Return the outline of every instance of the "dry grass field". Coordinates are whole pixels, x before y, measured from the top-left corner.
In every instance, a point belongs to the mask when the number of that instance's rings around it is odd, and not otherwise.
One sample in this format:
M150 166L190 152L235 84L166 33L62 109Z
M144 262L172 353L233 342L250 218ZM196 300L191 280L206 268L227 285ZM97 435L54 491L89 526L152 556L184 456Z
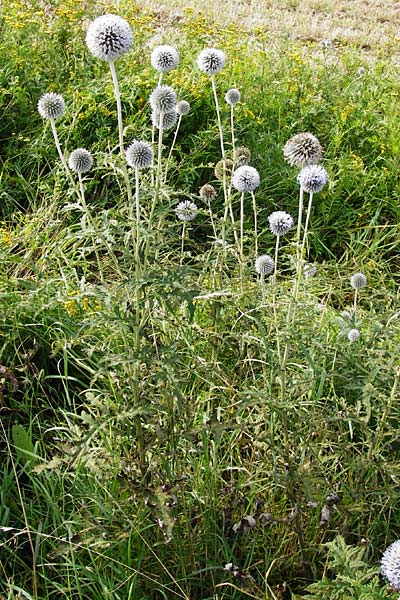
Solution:
M163 0L139 0L138 4L144 8L151 8L164 17L167 23L181 18L185 8L192 8L195 12L210 15L223 25L235 22L250 29L261 27L272 34L281 34L288 35L293 39L301 39L316 40L329 39L338 44L353 44L373 52L394 46L400 48L400 2L396 0L229 0L223 3L210 0Z

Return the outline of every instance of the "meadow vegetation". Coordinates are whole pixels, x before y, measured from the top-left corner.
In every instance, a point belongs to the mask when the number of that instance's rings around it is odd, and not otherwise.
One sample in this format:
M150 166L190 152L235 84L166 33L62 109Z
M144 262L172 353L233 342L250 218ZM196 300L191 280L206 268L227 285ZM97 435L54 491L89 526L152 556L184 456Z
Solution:
M346 45L323 39L290 39L263 26L247 29L236 23L222 24L189 8L165 26L164 13L135 3L5 0L0 32L4 59L0 79L1 139L0 318L0 600L76 599L148 600L180 598L189 600L288 599L376 600L391 597L378 566L385 547L400 537L399 394L400 364L399 169L400 81L397 63L398 39L394 36L372 56L355 43ZM154 135L155 166L135 173L121 154L113 84L108 65L90 54L84 41L89 23L101 13L116 13L128 21L133 31L133 48L116 62L121 96L125 149L135 139L153 141L149 98L160 77L149 61L152 49L168 43L180 50L179 65L162 77L191 108L182 118L170 157L174 128L165 133L160 169L157 154L158 129ZM233 157L230 108L223 98L228 89L238 88L242 98L234 109L234 143L248 148L261 185L243 198L244 220L240 220L241 196L230 184L230 171L216 177L215 166L221 159L221 141L210 77L199 70L195 58L208 46L225 51L227 64L215 78L227 159ZM320 140L329 183L315 195L302 257L295 239L299 197L298 170L283 158L284 143L298 132L311 132ZM63 95L67 111L55 122L66 159L75 148L88 148L95 162L81 181L60 162L50 125L37 111L38 100L47 91ZM279 259L272 277L261 277L253 267L256 254L274 256L275 244L267 216L278 210L292 214L295 227L280 240ZM175 207L189 200L199 208L194 220L181 221ZM359 271L367 278L355 301L350 278ZM208 182L217 192L208 203L198 190ZM257 235L254 230L254 197L256 203Z

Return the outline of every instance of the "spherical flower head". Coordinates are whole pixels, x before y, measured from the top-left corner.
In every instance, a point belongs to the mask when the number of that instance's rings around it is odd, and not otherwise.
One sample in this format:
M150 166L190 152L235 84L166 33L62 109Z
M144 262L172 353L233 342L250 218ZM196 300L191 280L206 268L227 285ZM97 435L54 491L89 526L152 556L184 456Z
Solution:
M198 213L198 209L195 203L188 200L179 203L175 210L177 216L179 220L186 222L190 222L190 221L194 220Z
M134 140L128 147L126 150L126 158L127 164L131 167L136 169L140 169L145 168L151 166L153 159L153 151L152 147L149 143L144 141Z
M304 270L304 277L307 279L313 277L317 272L317 267L314 265L309 263L305 263L303 268Z
M284 157L291 166L303 167L312 164L316 164L321 160L323 151L322 147L318 139L313 134L306 132L308 133L300 133L295 135L288 140L284 146L283 153L284 153Z
M153 90L150 96L150 104L153 111L164 112L170 112L175 110L177 103L177 99L175 91L171 87L166 85L158 86Z
M92 156L89 151L83 148L78 148L72 151L68 159L68 164L71 170L77 173L82 173L86 172L90 170L93 164L93 160Z
M308 165L301 170L297 178L298 182L303 190L309 193L316 193L321 191L329 179L328 174L324 168L318 165Z
M204 184L200 189L199 194L202 199L208 202L212 200L216 197L217 193L215 187L210 184Z
M162 130L168 130L172 128L176 125L177 119L177 114L175 110L175 111L162 113ZM151 116L153 126L159 129L161 125L161 112L154 110Z
M63 96L59 94L50 92L42 95L38 102L37 108L39 113L43 118L47 119L54 120L62 116L65 110L65 104Z
M359 272L355 273L350 279L350 283L353 289L357 290L361 289L366 286L367 281L366 277L363 273Z
M237 167L249 164L249 163L251 159L251 152L247 147L241 146L237 148L236 147L234 154L234 161Z
M174 69L177 65L179 61L179 52L173 47L169 45L160 45L153 50L151 54L151 63L154 68L161 73L165 73L170 71Z
M294 222L292 216L288 213L284 211L276 211L271 213L268 218L270 231L275 235L279 236L285 235L293 226Z
M232 88L227 91L225 95L225 101L231 106L235 106L239 101L240 103L241 96L240 91L235 88Z
M233 174L232 179L232 184L234 188L240 192L246 192L253 191L259 186L260 182L260 177L258 171L253 167L245 165L236 169Z
M232 160L230 159L222 159L216 163L214 171L216 178L223 181L224 173L226 177L231 177L233 170L234 164Z
M185 101L186 100L182 100L178 102L176 106L176 111L179 116L184 116L188 114L190 110L190 106L189 102Z
M224 52L218 49L212 48L206 48L199 54L197 60L197 64L200 70L208 75L212 76L220 72L223 68L225 64L226 60L226 56Z
M115 60L124 55L131 49L133 40L132 31L127 21L118 15L110 14L105 14L95 19L90 24L87 31L86 41L89 51L96 57L102 60L110 62Z
M357 341L360 336L360 334L359 330L355 329L351 329L348 333L347 336L350 342L354 343L353 342Z
M255 266L255 271L259 274L264 276L268 276L274 271L275 267L274 260L270 256L265 254L266 255L261 255L256 258L254 266Z
M383 555L381 561L381 572L384 577L386 577L390 584L394 587L399 590L400 588L400 540L395 541L395 542L388 546Z

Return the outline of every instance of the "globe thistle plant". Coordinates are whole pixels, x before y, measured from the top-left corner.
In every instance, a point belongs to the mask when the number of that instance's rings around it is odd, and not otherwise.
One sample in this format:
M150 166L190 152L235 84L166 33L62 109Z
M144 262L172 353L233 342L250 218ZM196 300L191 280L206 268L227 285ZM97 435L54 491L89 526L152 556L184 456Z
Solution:
M170 112L175 111L177 103L177 99L176 94L172 87L165 85L157 86L153 91L150 96L150 104L153 111L161 112L166 113Z
M284 146L283 153L286 160L291 166L302 167L313 164L319 163L322 157L323 149L317 137L310 133L306 132L307 133L300 133L295 135L288 140Z
M51 120L55 120L59 118L64 114L65 108L65 102L63 96L59 94L50 92L42 95L39 100L37 106L39 114L45 119Z
M297 178L298 182L303 190L311 194L320 192L329 180L328 174L324 168L318 165L308 165L303 168L300 172Z
M37 107L39 114L44 118L50 121L53 136L58 154L67 175L72 185L75 186L75 183L73 179L60 144L55 124L55 120L61 117L65 111L65 103L62 95L49 92L51 93L46 93L41 96L38 102Z
M241 259L243 260L243 242L244 220L244 196L245 192L251 192L252 197L254 221L255 241L255 249L257 255L258 249L257 218L257 214L254 191L260 185L260 177L258 171L253 167L247 165L243 165L235 170L232 177L232 185L237 191L241 192L240 207L240 247L239 247Z
M189 102L185 101L186 100L182 100L178 102L176 106L176 111L178 115L179 116L183 116L187 115L190 111L190 106Z
M173 47L169 45L161 45L153 49L151 56L151 65L158 71L162 74L168 72L172 70L178 65L179 59L179 52Z
M253 167L245 165L236 169L233 174L232 179L232 184L235 189L240 192L248 192L253 191L259 186L260 182L260 177L258 171Z
M389 582L392 586L398 590L400 590L400 540L397 540L388 546L383 554L380 565L382 574Z
M176 125L178 118L176 111L175 110L170 112L166 112L152 111L151 118L153 126L161 131L161 132L166 131L172 129Z
M214 170L215 176L218 180L222 181L226 177L230 178L232 176L234 164L232 160L227 158L228 159L223 159L217 162Z
M76 148L70 155L68 161L69 168L74 172L81 174L89 171L93 164L93 158L89 151L83 148Z
M176 208L175 211L178 219L185 222L189 222L195 219L198 213L198 209L196 204L188 200L186 200L179 203Z
M284 211L275 211L269 215L268 219L270 231L276 236L275 257L275 265L278 266L278 253L280 237L286 235L293 226L294 222L292 216L288 213ZM274 282L276 277L276 269L274 275Z
M177 217L182 223L181 246L181 265L183 260L184 247L185 237L186 224L194 220L198 213L198 209L196 204L188 200L179 203L176 208L175 211Z
M360 333L358 329L352 329L348 332L347 336L349 341L352 342L352 343L357 341L360 336Z
M197 60L197 64L200 70L208 75L213 76L218 73L222 70L226 62L226 54L222 51L218 49L214 48L206 48L198 55Z
M132 30L127 21L118 15L110 14L106 14L96 18L90 24L87 31L86 41L89 51L96 57L105 61L112 62L124 55L131 49L133 40Z
M138 169L142 169L151 166L153 161L153 151L152 147L149 143L144 141L134 140L128 147L126 151L126 160L128 165L133 168Z
M261 276L261 281L263 281L265 276L267 276L274 272L275 266L274 261L269 255L265 254L258 256L255 260L254 267L256 272Z
M207 202L209 202L215 198L217 194L216 189L212 185L207 183L203 185L200 189L199 193L200 197L206 201Z
M237 148L236 148L233 155L234 165L235 163L236 168L242 166L247 165L250 163L251 157L251 152L247 147L241 146Z
M240 91L235 88L232 88L227 91L225 95L225 100L231 107L235 106L239 101L240 103L241 96Z
M124 158L123 126L121 100L117 73L115 67L115 60L125 55L132 48L133 37L131 28L127 21L118 15L110 14L105 14L94 19L89 25L86 36L86 41L88 49L96 58L108 62L112 78L116 103L118 126L119 148L120 156ZM123 162L123 174L127 190L128 204L132 204L132 195L129 178L125 164Z
M153 150L151 145L147 142L139 140L134 140L128 147L126 151L126 162L130 167L135 169L135 208L136 212L135 219L136 226L135 239L135 260L137 273L140 272L141 265L140 264L140 198L139 175L139 171L144 168L152 166L153 160ZM133 222L133 215L131 215L131 219Z
M362 273L361 272L357 272L351 276L350 281L351 287L355 290L354 297L354 302L353 306L354 314L356 313L358 294L359 290L360 290L366 286L367 282L366 276Z

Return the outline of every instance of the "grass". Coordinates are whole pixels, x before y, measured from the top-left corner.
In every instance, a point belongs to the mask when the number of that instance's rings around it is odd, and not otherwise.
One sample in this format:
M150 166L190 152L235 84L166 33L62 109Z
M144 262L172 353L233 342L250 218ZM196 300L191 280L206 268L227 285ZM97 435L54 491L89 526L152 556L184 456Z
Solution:
M105 12L117 10L134 28L134 48L116 63L121 89L125 142L152 138L148 97L159 77L150 64L150 50L159 43L175 43L181 52L180 66L163 77L192 108L182 120L165 182L154 184L155 171L144 169L140 176L140 223L128 202L122 160L118 155L118 128L110 70L86 52L85 33L89 21L102 11L93 2L37 5L8 0L3 7L2 43L8 52L0 82L2 215L0 234L1 311L0 316L0 450L2 454L0 492L0 600L63 598L232 600L248 597L263 599L318 597L385 597L385 582L377 576L381 552L400 535L398 512L399 269L398 128L400 120L395 44L368 55L350 44L321 47L319 38L275 36L261 27L250 31L235 24L221 25L188 9L167 28L160 13L126 2L101 4ZM315 277L301 278L295 295L297 249L293 233L281 239L277 280L261 282L254 270L254 221L251 195L244 196L244 260L239 259L229 215L222 229L229 178L217 179L213 170L222 155L210 79L194 67L196 55L207 45L225 49L229 62L216 78L227 155L231 152L230 111L222 98L228 88L238 87L243 98L234 111L236 143L248 147L262 181L256 192L259 253L274 254L275 240L268 228L268 214L284 209L296 217L298 201L297 171L284 161L281 147L292 134L311 130L321 141L330 182L314 199L305 257L318 268ZM55 123L64 150L85 147L93 153L96 164L83 180L89 219L58 158L50 126L36 114L37 100L46 90L63 93L68 111ZM198 195L203 183L212 183L218 192L210 205L217 234L226 233L227 249L215 243L209 208ZM198 205L198 216L183 228L173 209L185 199ZM358 294L356 315L350 276L359 270L366 274L368 284ZM232 193L232 212L239 228L240 194ZM163 173L174 131L164 135ZM346 334L356 327L360 338L352 344Z

